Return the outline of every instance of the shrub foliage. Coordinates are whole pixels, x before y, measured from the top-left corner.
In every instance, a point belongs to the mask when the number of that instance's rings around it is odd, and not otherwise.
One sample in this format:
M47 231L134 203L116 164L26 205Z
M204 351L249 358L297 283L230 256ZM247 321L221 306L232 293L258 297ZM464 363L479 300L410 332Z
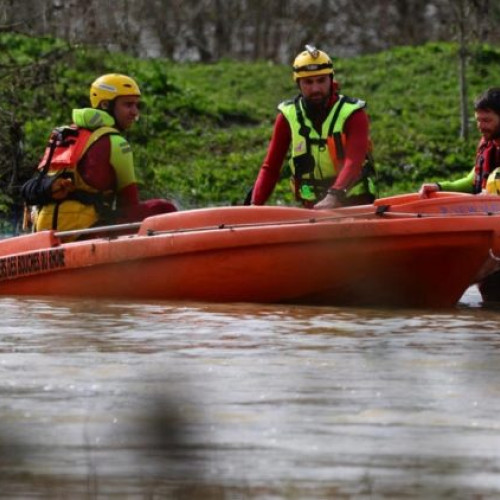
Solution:
M72 46L59 40L2 33L0 37L0 184L0 210L8 214L20 205L19 187L31 175L43 152L51 128L70 122L71 108L88 106L88 86L99 75L110 72L120 72L133 76L142 87L144 107L140 121L128 134L133 147L142 197L167 196L176 198L184 208L214 205L240 204L254 181L267 148L278 103L298 93L288 67L265 62L247 63L224 60L215 64L179 63L158 59L142 60L118 53L111 53L83 46ZM367 100L382 195L416 190L421 182L460 176L471 168L478 136L474 124L472 106L474 97L485 89L500 83L500 48L479 45L470 53L467 77L469 94L471 138L467 141L458 140L460 127L457 45L441 43L414 47L400 47L381 53L333 61L343 93ZM270 203L293 204L285 170Z

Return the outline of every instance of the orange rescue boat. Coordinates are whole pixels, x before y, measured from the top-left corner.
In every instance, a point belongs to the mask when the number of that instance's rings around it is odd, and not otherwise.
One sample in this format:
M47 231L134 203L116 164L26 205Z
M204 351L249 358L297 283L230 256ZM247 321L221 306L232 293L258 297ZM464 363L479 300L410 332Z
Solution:
M42 295L225 302L292 303L298 304L438 308L454 306L471 283L483 280L499 269L496 256L500 254L500 197L438 193L426 201L413 194L377 200L374 205L319 211L290 207L219 207L184 211L151 217L140 223L70 232L47 231L0 240L0 295ZM64 242L67 237L82 235L84 240ZM123 229L134 233L123 235Z

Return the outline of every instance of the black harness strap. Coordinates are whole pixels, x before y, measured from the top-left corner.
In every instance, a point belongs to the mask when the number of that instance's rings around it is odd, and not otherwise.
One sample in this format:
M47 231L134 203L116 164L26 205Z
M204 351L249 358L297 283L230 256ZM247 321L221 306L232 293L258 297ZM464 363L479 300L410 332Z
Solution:
M341 160L345 158L345 154L344 149L341 138L341 132L333 132L335 126L338 119L338 117L343 106L346 101L346 97L342 96L339 101L331 122L329 128L327 136L332 136L335 143L335 147L337 155L337 157Z
M338 159L341 160L345 159L345 154L343 145L342 140L341 133L337 132L336 132L334 133L333 134L333 138L335 145L335 149Z
M345 96L341 96L338 103L328 130L328 136L333 135L333 130L341 110L343 106L346 101L346 97Z
M306 152L310 155L311 148L311 144L310 133L311 129L305 124L304 115L301 108L300 103L301 96L300 95L295 98L294 103L295 109L300 127L299 130L299 134L306 138Z
M52 228L53 230L57 230L58 223L58 219L60 202L59 201L54 204L54 208L52 216Z

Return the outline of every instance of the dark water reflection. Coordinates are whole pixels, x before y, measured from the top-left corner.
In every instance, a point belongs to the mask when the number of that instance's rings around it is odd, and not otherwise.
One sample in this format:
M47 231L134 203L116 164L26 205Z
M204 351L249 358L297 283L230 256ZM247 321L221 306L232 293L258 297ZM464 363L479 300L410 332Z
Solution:
M481 307L476 290L470 290L457 309L438 312L272 306L151 303L123 303L81 300L0 299L3 314L0 329L0 489L2 498L141 498L229 499L420 498L499 498L500 490L500 309Z

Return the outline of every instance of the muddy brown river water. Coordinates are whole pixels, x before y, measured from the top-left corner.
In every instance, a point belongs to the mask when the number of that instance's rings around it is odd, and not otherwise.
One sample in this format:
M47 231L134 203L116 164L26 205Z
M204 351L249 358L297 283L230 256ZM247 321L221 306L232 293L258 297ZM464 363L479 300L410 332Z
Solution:
M24 298L1 298L0 340L0 498L116 498L242 499L419 498L500 498L500 307L482 305L475 289L468 290L455 310L394 310L236 304L221 305Z

